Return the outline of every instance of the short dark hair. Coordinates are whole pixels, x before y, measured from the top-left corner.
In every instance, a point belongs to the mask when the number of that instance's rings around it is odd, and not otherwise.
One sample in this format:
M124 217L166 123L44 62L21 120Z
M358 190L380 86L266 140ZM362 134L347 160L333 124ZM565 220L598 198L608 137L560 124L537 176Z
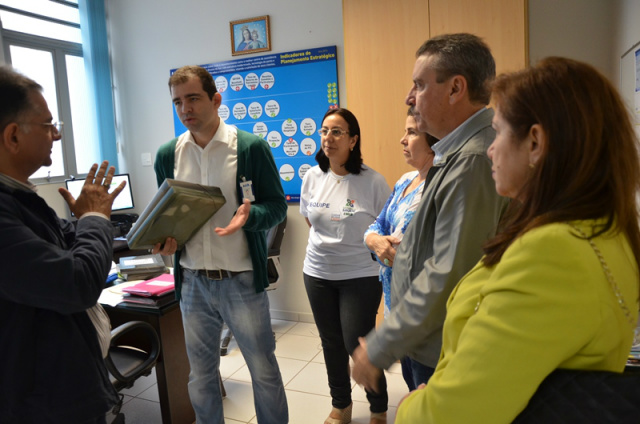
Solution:
M33 92L42 92L42 86L31 79L17 72L11 66L0 66L0 131L4 131L7 125L18 120L21 115L30 111L34 106L29 96Z
M495 61L487 44L477 36L465 33L439 35L428 40L417 50L416 57L433 54L437 59L435 67L437 82L440 83L456 75L464 77L468 84L469 99L475 103L489 104L491 92L490 84L495 78L496 74Z
M336 109L329 109L325 114L322 120L322 123L329 115L338 114L347 122L349 134L352 137L357 136L357 141L352 150L350 151L349 156L344 166L347 171L352 174L358 174L364 169L362 165L363 161L361 153L361 137L359 124L354 114L346 108L338 108ZM327 172L330 166L329 160L325 155L321 147L315 157L322 171Z
M210 100L212 99L217 91L213 77L207 70L199 66L188 65L190 66L184 66L176 70L171 76L168 83L170 91L173 86L185 83L192 77L197 77L201 81L203 90L207 93Z

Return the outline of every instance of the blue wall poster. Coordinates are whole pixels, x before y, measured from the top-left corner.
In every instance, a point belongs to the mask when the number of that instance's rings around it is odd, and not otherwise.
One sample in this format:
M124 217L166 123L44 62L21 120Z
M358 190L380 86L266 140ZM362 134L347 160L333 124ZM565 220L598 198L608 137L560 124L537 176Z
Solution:
M322 117L328 109L338 107L338 88L336 46L316 48L201 65L211 73L222 96L222 104L219 109L219 115L226 123L265 139L272 151L286 197L288 202L299 202L302 179L307 170L316 164L315 155L320 147L320 137L317 133L321 126ZM174 124L176 137L186 131L174 110Z

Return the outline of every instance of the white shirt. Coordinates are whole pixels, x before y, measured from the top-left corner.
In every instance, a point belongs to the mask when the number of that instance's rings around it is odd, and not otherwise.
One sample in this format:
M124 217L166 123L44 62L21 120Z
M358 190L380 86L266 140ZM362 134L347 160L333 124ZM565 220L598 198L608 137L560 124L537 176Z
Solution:
M220 237L213 231L217 227L226 227L238 208L237 189L237 129L220 121L219 128L204 149L197 145L189 130L180 136L176 145L175 174L176 179L205 185L216 186L220 188L226 200L224 206L187 242L179 264L190 269L224 269L232 271L240 271L253 270L244 231L240 230L228 236Z
M383 176L367 167L358 175L350 174L343 177L335 174L330 170L325 174L318 165L307 171L303 180L300 203L300 213L312 223L309 233L309 238L303 270L307 275L328 280L339 280L373 276L378 276L379 266L372 258L369 250L363 243L364 232L382 209L390 194L390 190Z
M450 150L452 145L458 142L459 136L465 129L468 123L474 119L478 115L485 111L488 108L483 107L471 116L460 125L454 130L450 133L437 142L431 147L434 153L433 165L439 166L443 164L444 157L444 153Z

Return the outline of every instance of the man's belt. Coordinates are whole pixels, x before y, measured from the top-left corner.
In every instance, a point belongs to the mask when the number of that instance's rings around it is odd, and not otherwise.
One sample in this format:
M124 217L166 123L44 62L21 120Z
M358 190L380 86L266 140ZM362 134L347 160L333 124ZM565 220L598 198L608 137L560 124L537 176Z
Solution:
M221 269L210 270L202 269L197 270L193 270L194 272L207 278L211 280L221 280L227 278L231 278L240 274L246 271L235 272L237 271L232 271Z

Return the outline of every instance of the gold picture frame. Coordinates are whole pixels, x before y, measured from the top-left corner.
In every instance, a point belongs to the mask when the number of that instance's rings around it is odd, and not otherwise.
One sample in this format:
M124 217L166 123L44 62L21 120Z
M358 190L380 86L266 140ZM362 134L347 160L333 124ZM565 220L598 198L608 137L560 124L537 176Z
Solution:
M233 21L230 22L231 50L233 56L247 54L262 52L271 50L269 15Z

